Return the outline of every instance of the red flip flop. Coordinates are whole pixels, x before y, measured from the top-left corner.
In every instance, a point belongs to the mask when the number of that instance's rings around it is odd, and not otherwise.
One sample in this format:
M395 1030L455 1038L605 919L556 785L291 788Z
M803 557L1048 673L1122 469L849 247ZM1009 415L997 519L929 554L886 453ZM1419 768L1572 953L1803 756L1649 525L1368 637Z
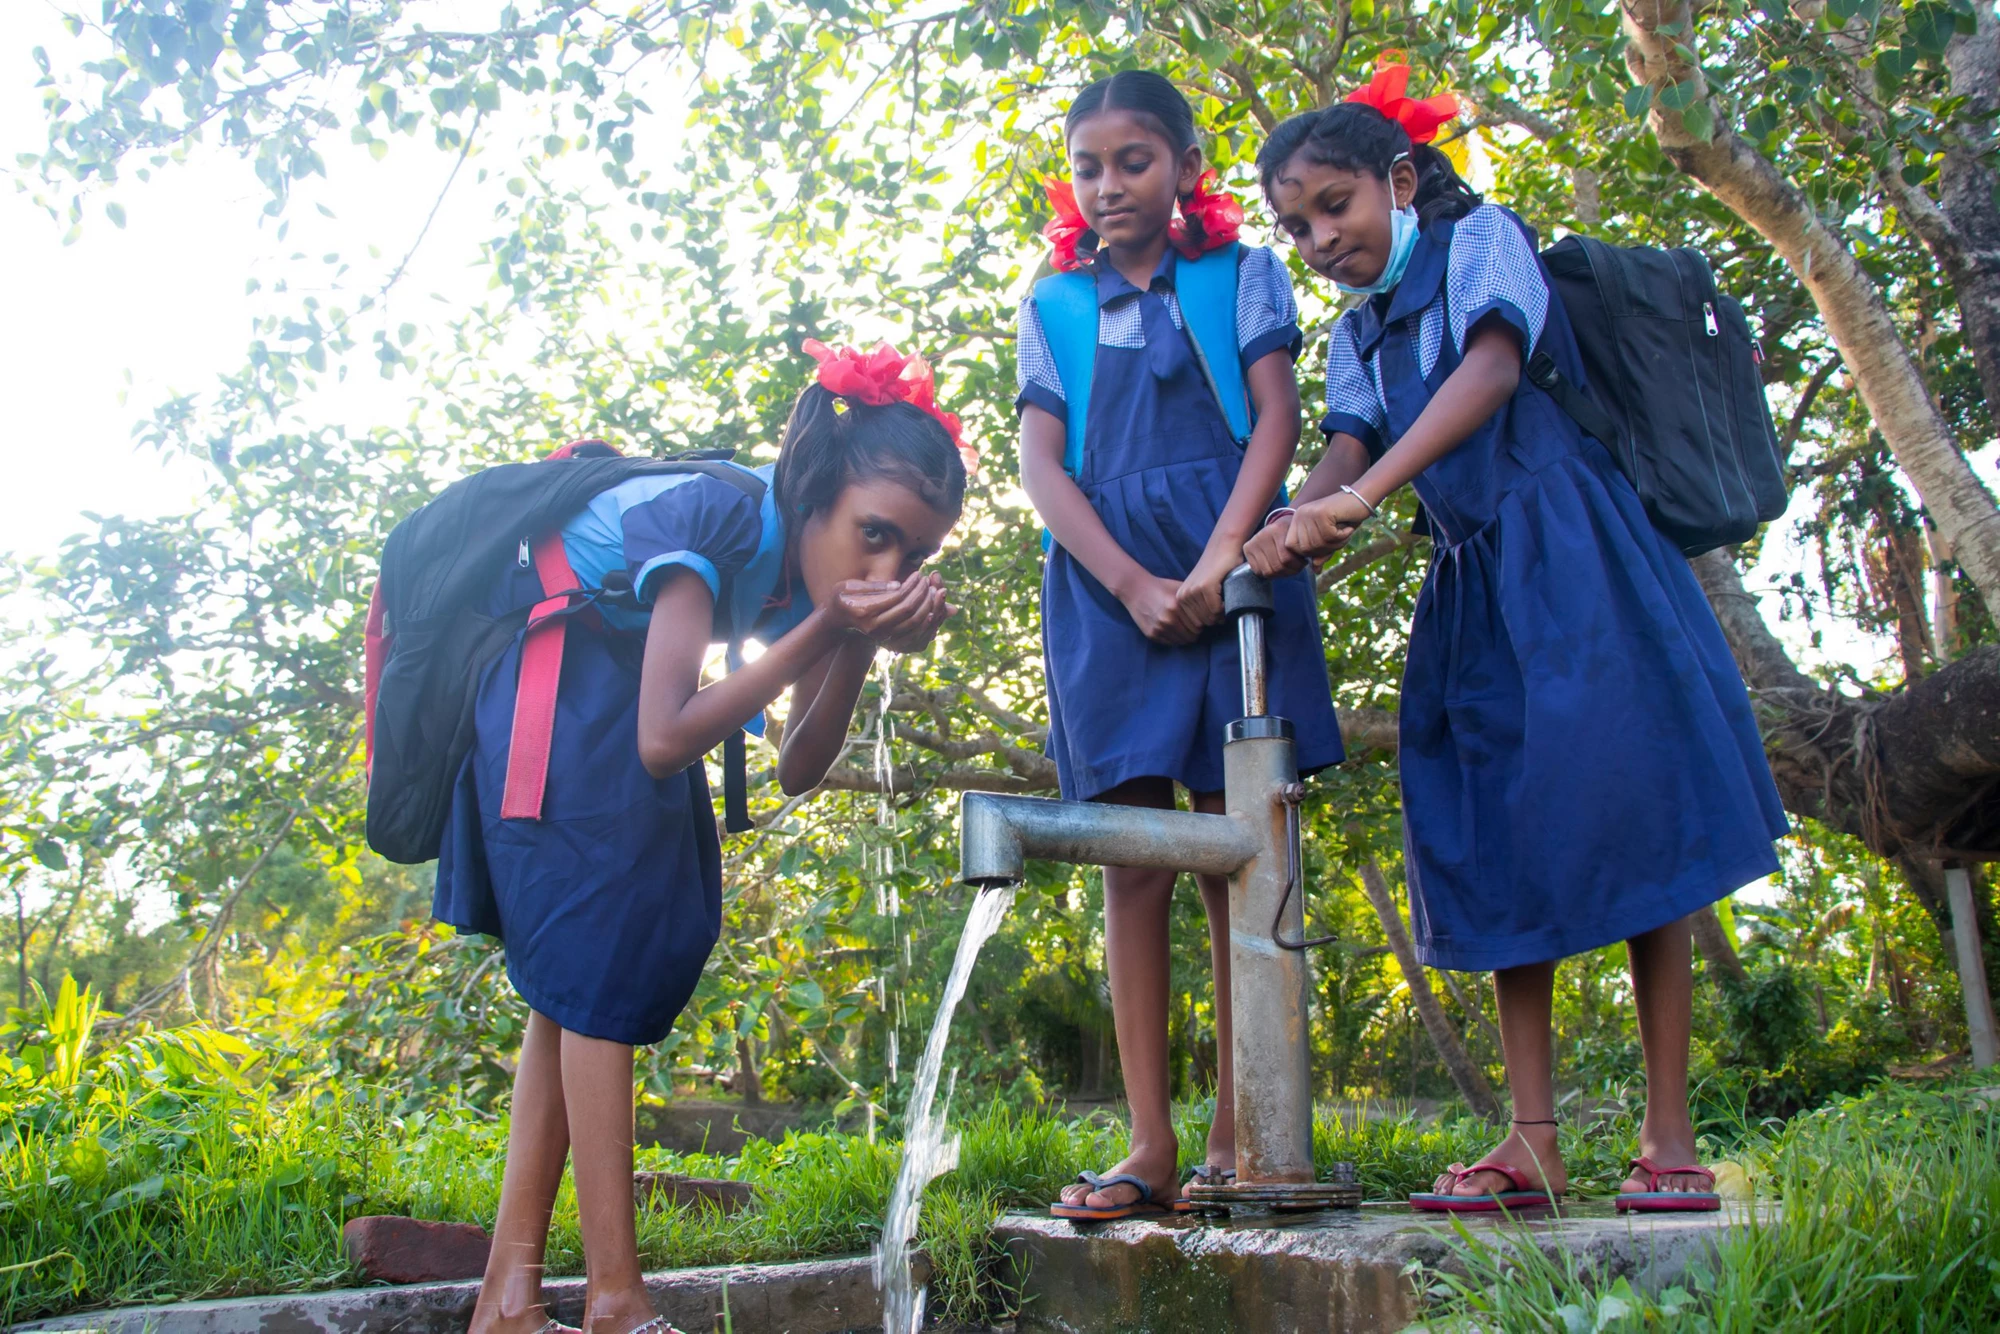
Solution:
M1440 1212L1488 1212L1553 1206L1554 1200L1546 1189L1532 1187L1525 1173L1505 1163L1483 1161L1468 1167L1454 1162L1447 1170L1451 1185L1447 1191L1412 1194L1408 1201L1414 1210ZM1453 1194L1449 1191L1480 1171L1499 1172L1514 1184L1514 1190L1467 1196Z
M1666 1175L1697 1174L1706 1178L1712 1188L1716 1175L1708 1169L1695 1165L1662 1168L1644 1155L1630 1162L1630 1167L1644 1173L1648 1179L1649 1190L1641 1192L1621 1192L1616 1198L1617 1212L1711 1212L1721 1209L1721 1197L1714 1191L1663 1191L1659 1189L1659 1179Z

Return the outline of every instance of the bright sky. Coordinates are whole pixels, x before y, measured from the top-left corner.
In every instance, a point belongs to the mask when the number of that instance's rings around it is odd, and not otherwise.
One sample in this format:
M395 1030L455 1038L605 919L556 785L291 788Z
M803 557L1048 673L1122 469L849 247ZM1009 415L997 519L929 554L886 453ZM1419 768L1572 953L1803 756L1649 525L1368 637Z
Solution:
M0 44L0 159L11 175L0 194L0 401L7 405L6 486L0 488L0 552L41 556L80 526L85 511L159 515L185 508L203 485L202 468L185 460L166 460L132 443L132 425L172 393L207 393L220 373L241 366L257 314L285 308L323 272L318 257L336 248L357 267L341 280L349 299L376 288L415 238L452 162L427 142L399 138L379 164L332 134L324 145L330 177L297 192L284 242L261 210L267 196L246 163L214 151L140 181L128 176L115 195L128 216L122 232L92 203L79 241L63 246L65 228L31 202L32 175L11 169L16 153L38 151L46 139L31 49L44 44L59 63L76 47L44 0L14 0ZM485 272L469 267L487 227L494 184L477 183L474 155L392 298L399 318L424 321L436 291L467 303L485 289ZM350 421L402 420L409 381L382 383L366 364L339 391L339 412ZM246 281L254 275L268 288L279 276L291 279L291 296L246 295ZM316 202L335 211L332 221L317 213Z
M291 231L283 242L260 210L267 196L244 162L214 151L141 182L129 177L116 192L129 221L120 231L93 201L80 240L64 247L64 227L35 206L16 183L36 184L22 172L0 188L0 386L8 417L5 486L0 488L0 551L39 557L84 525L86 511L155 516L188 507L204 483L203 468L185 459L165 459L132 443L132 426L171 393L208 393L219 373L239 367L259 312L290 309L305 285L333 272L318 257L335 249L356 267L340 280L344 302L375 289L414 241L452 163L426 141L397 138L386 160L375 162L334 133L323 142L330 178L300 187L287 214ZM482 155L474 153L391 300L395 317L424 323L443 311L433 293L462 308L484 292L486 272L473 264L501 182L476 179ZM77 51L47 0L15 0L0 45L0 165L46 139L31 48L46 45L60 66ZM314 408L361 427L405 417L410 381L380 382L366 366ZM1831 628L1827 651L1871 667L1890 646ZM502 139L537 128L504 114L487 125L496 165L512 160ZM1752 573L1752 589L1767 587L1766 570L1797 564L1800 554L1773 542L1764 570ZM290 296L245 294L250 277L292 282ZM1815 659L1797 626L1777 629L1806 660Z

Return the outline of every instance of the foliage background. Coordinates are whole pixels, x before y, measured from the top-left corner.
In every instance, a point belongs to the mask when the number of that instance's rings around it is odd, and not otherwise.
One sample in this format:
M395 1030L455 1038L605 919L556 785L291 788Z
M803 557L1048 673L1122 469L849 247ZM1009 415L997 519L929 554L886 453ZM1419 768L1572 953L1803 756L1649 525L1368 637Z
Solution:
M1618 10L1583 2L1052 4L1015 0L956 8L881 0L722 3L107 0L41 61L50 135L15 175L79 241L144 209L146 180L193 155L237 155L262 184L268 224L282 237L336 141L371 155L433 153L496 203L477 252L486 298L425 310L397 288L410 256L316 255L270 286L241 364L142 415L136 439L208 470L201 507L160 521L107 516L59 547L10 560L0 590L0 875L11 911L12 993L25 1017L70 974L93 988L117 1034L167 1043L182 1022L293 1054L268 1067L278 1092L334 1076L382 1116L501 1115L523 1015L496 948L427 925L428 869L387 866L362 848L360 625L382 540L395 522L463 471L596 434L641 451L726 445L765 461L804 373L801 340L892 337L930 352L986 461L943 569L967 608L928 654L884 664L829 788L805 803L755 792L760 829L728 844L725 933L687 1016L642 1065L643 1092L793 1099L866 1121L897 1116L969 896L952 882L959 789L1043 790L1035 522L1013 480L1011 311L1039 264L1040 180L1057 170L1060 108L1089 78L1135 63L1168 71L1194 98L1212 157L1243 195L1263 125L1341 93L1392 48L1467 98L1466 140L1499 198L1544 231L1583 226L1617 240L1700 246L1760 327L1800 493L1791 515L1738 559L1827 692L1876 699L1995 639L1976 589L1947 555L1791 267L1663 153L1645 117L1685 95L1628 78ZM1924 189L1952 145L1991 130L1950 93L1941 54L1974 24L1970 4L1748 6L1727 0L1704 11L1701 66L1728 123L1804 187L1874 280L1967 455L1989 469L1992 427L1955 299L1877 170ZM1961 1050L1965 1032L1948 945L1904 871L1847 834L1802 818L1775 881L1727 914L1748 981L1700 990L1698 1072L1709 1111L1779 1116ZM1359 877L1372 864L1396 874L1401 840L1390 734L1404 632L1428 552L1403 538L1408 512L1322 579L1328 662L1357 756L1316 783L1306 814L1311 920L1343 941L1316 956L1315 1073L1326 1098L1444 1099L1456 1091ZM989 1103L1088 1107L1117 1087L1094 876L1039 866L977 974L949 1058ZM1572 1109L1620 1106L1639 1070L1621 947L1566 962L1559 976L1559 1076ZM1203 925L1192 894L1176 905L1172 1025L1177 1096L1200 1098L1215 1071ZM1490 1001L1475 978L1424 980L1488 1080L1500 1077ZM1326 294L1295 271L1310 339L1300 378L1313 403Z

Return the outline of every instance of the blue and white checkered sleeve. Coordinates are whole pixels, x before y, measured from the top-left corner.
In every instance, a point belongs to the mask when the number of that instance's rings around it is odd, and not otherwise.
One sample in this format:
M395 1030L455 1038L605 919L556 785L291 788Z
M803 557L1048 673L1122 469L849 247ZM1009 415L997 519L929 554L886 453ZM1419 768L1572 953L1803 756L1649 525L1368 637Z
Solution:
M1447 301L1454 347L1463 355L1468 332L1488 315L1496 314L1514 328L1522 339L1524 356L1533 351L1544 328L1550 292L1523 227L1499 205L1481 205L1457 223L1451 241L1447 273Z
M1335 325L1329 336L1325 378L1326 412L1319 425L1325 434L1342 432L1359 438L1373 455L1386 449L1387 415L1376 381L1358 355L1349 317L1344 315Z
M1067 419L1067 406L1056 364L1040 320L1034 297L1031 293L1021 301L1017 318L1017 412L1030 403L1061 419Z
M1288 272L1276 254L1268 247L1246 247L1241 257L1238 273L1236 321L1241 364L1246 370L1262 358L1282 348L1295 362L1303 346L1296 302Z

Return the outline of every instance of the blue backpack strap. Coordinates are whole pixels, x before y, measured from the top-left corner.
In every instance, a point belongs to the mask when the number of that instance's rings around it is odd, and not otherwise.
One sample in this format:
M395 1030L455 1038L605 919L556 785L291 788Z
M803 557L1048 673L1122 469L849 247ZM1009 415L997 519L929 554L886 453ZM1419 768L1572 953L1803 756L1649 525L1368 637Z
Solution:
M1254 421L1242 373L1237 326L1238 275L1243 246L1236 241L1190 260L1183 258L1176 265L1174 281L1182 315L1232 435L1239 445L1248 442Z
M1037 282L1034 291L1037 313L1062 385L1067 408L1065 470L1073 478L1080 476L1085 433L1099 334L1099 313L1095 281L1088 273L1075 272L1054 275Z

